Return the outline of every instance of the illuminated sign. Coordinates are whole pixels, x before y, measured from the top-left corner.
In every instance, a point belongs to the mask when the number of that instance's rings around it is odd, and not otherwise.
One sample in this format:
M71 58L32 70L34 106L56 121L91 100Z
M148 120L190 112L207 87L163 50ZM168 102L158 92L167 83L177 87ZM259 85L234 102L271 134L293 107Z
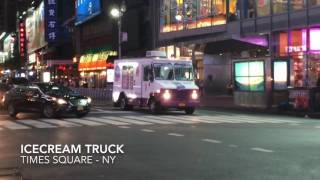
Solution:
M235 86L236 90L243 91L263 91L264 89L264 62L262 61L247 61L243 62L236 62L235 65Z
M100 0L76 0L75 4L76 10L76 19L75 24L78 25L83 23L100 14L101 12L101 4Z
M55 42L57 41L58 37L58 30L57 13L57 0L46 0L45 3L46 3L45 5L46 23L46 41L50 43Z
M19 32L20 46L19 44L20 48L20 56L22 61L23 61L25 56L26 50L26 31L25 24L24 22L20 22L19 25Z
M273 75L274 85L274 89L278 90L282 90L287 89L288 81L288 62L286 61L275 61L273 64Z
M46 45L45 36L45 14L44 10L45 10L43 1L41 2L38 8L34 10L31 16L27 17L25 25L26 27L26 40L28 53L31 53L38 49L43 47Z

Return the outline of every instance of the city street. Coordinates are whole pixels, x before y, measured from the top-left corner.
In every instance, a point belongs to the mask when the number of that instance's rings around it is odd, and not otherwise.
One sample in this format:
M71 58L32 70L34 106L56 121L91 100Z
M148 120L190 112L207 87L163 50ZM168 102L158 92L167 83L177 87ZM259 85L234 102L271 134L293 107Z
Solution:
M57 179L61 180L78 179L137 179L141 180L208 179L228 180L232 179L243 180L271 179L276 180L302 180L320 179L320 158L319 154L320 140L320 125L318 120L313 119L261 114L249 114L236 112L212 110L199 110L192 117L180 112L170 112L155 116L143 111L120 111L116 109L101 107L93 107L92 112L86 117L79 119L72 117L67 117L60 119L43 119L31 114L18 115L18 120L10 120L5 112L1 112L0 131L0 174L16 173L16 178L21 173L24 179L40 180ZM20 144L56 144L124 144L124 154L118 155L114 164L75 165L22 165L20 157Z

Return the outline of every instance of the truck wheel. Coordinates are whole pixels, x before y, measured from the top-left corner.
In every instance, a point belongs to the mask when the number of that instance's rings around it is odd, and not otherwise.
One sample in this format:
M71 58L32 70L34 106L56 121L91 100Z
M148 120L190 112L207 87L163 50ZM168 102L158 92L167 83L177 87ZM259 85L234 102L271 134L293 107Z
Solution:
M132 109L132 106L128 105L128 101L127 98L122 96L119 101L119 105L121 110L126 111Z
M150 113L155 114L159 114L160 112L160 108L161 108L159 103L154 100L151 100L149 104L149 109Z
M195 108L193 107L189 107L185 109L185 113L189 115L193 114L195 110Z

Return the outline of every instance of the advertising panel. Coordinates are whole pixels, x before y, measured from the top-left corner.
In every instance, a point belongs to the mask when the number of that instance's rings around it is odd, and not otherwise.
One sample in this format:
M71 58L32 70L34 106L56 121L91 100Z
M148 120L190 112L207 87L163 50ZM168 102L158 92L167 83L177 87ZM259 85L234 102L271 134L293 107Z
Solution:
M28 53L30 53L46 45L45 36L45 19L44 2L41 2L41 3L37 9L35 10L34 10L33 14L26 19L26 33L27 41Z
M243 91L263 91L264 89L264 62L262 61L254 61L250 62L236 62L235 65L235 84L236 90Z
M81 24L98 15L101 13L101 4L100 0L76 0L76 18L75 25L77 25Z
M46 31L45 35L46 37L46 41L49 43L53 43L57 41L58 37L58 30L57 13L57 0L46 0L45 3L46 25Z

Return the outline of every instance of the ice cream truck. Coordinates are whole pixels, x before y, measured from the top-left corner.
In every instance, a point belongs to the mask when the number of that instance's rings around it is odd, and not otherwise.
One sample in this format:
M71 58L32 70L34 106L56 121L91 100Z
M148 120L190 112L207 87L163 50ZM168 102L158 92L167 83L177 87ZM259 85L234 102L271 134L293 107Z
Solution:
M115 60L114 64L115 66L114 75L113 94L112 94L114 105L119 107L123 110L129 110L135 107L147 107L154 114L161 112L162 110L173 109L184 110L188 114L193 114L196 108L199 104L199 89L195 83L193 66L191 60L184 60L170 59L166 58L165 53L151 51L153 52L147 52L147 56L142 58L136 58Z

